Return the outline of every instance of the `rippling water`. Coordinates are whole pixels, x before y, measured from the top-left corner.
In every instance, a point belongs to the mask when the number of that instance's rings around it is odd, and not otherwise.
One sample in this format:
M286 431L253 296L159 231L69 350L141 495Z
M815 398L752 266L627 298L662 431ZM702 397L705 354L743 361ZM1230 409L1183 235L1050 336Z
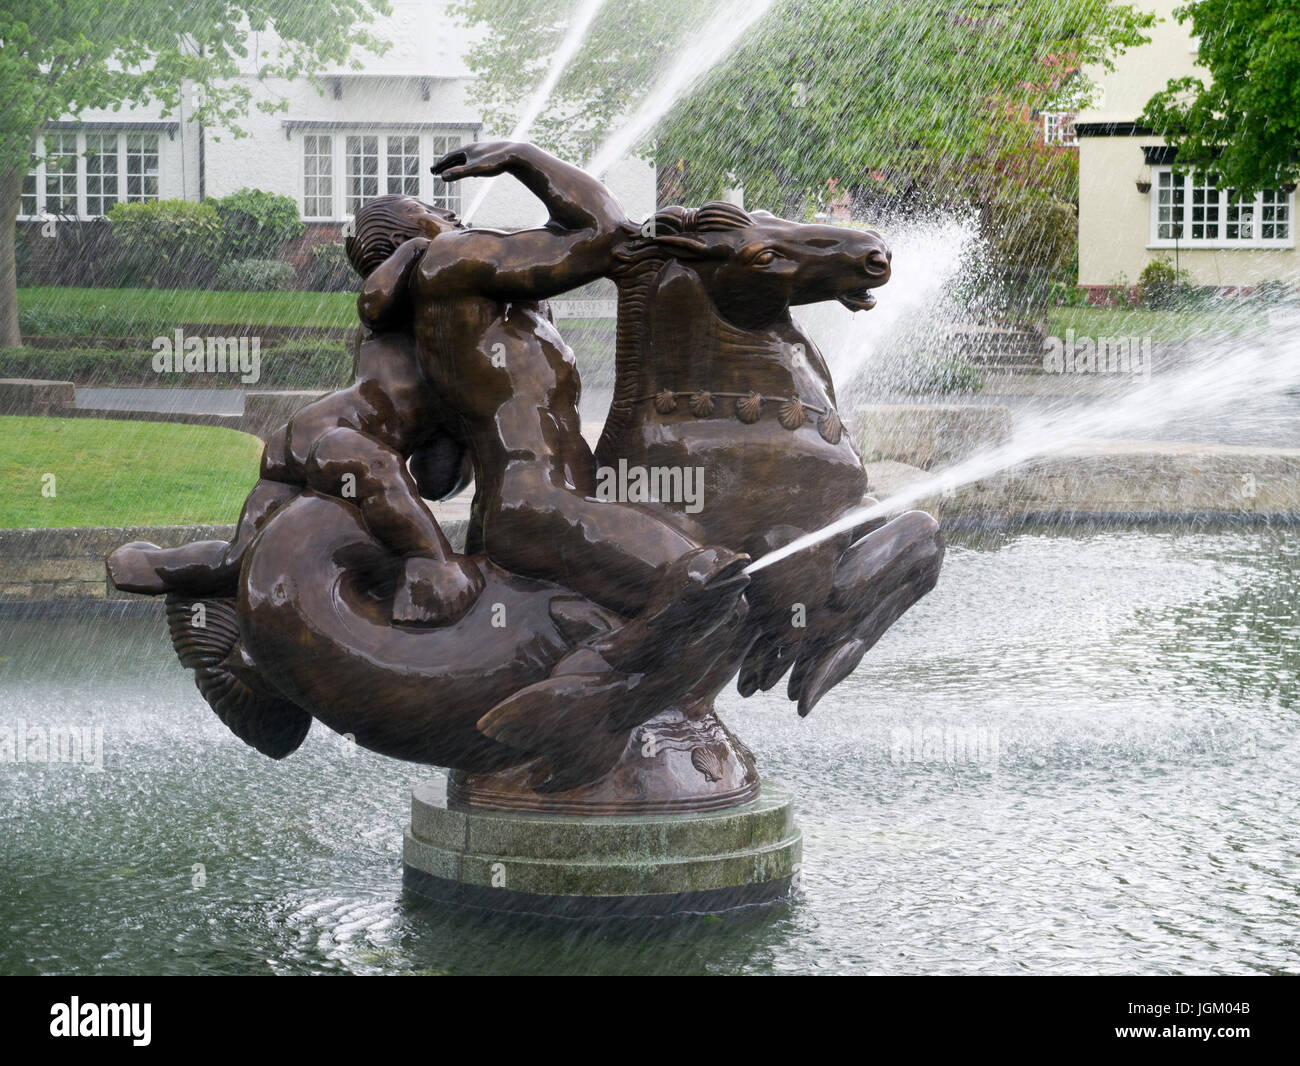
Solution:
M273 764L227 734L169 652L160 617L0 622L0 725L103 727L103 772L62 765L0 765L0 797L9 812L0 849L0 971L26 973L580 972L1173 973L1298 972L1296 811L1300 787L1300 727L1296 695L1300 637L1300 531L1284 530L1104 532L1084 534L1008 533L953 542L939 587L889 633L857 672L801 723L784 699L726 697L723 716L755 750L765 773L795 790L805 839L803 891L794 903L756 917L584 926L527 923L449 912L402 893L400 845L410 786L430 771L353 750L318 725L297 755Z

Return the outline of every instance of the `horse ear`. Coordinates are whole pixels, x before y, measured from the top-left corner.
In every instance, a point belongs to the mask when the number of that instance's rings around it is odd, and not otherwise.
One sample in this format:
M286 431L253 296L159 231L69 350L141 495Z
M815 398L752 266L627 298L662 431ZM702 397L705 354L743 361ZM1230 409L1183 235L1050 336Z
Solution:
M701 258L716 254L716 249L707 242L694 235L679 234L657 236L654 241L657 245L669 248L676 254L684 258Z

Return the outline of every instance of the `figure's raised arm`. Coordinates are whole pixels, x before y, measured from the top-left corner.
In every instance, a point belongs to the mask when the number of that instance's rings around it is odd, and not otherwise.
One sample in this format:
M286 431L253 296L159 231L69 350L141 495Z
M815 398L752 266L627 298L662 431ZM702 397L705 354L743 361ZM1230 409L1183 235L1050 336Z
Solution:
M436 275L444 290L471 291L497 299L544 299L601 277L610 267L614 250L637 231L613 196L596 178L528 143L503 141L474 143L457 149L434 164L433 172L445 181L509 173L538 197L550 215L542 227L518 231L466 230L454 234L444 247L438 242L424 268L426 276Z

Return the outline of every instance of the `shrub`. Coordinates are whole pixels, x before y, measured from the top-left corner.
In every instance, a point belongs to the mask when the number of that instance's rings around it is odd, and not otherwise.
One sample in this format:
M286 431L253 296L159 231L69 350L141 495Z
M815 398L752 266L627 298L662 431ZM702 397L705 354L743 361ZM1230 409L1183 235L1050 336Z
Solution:
M220 242L222 255L236 260L273 259L278 256L287 242L301 236L304 230L295 201L287 196L250 188L244 188L213 202L221 224Z
M112 279L119 285L154 287L192 287L210 279L220 238L221 224L212 202L193 203L181 199L116 204L107 215L117 247Z
M987 225L996 265L1014 310L1031 310L1040 307L1046 301L1051 281L1066 281L1077 246L1077 212L1073 205L1052 197L1021 190L1007 193L988 206Z
M962 356L945 356L913 367L905 386L905 392L922 395L934 395L955 393L972 394L980 391L983 386L983 380L979 371L969 360Z
M1140 273L1137 284L1137 301L1141 306L1153 309L1168 309L1177 305L1186 286L1186 272L1179 272L1167 256L1158 256L1150 261Z
M1078 307L1086 306L1089 300L1088 289L1082 286L1058 281L1053 281L1049 290L1049 303L1053 306Z
M303 286L312 291L334 292L358 290L360 280L348 261L343 244L338 241L313 245L309 251Z
M282 260L249 258L225 262L216 271L215 288L226 290L247 291L275 291L293 289L296 277L293 265Z

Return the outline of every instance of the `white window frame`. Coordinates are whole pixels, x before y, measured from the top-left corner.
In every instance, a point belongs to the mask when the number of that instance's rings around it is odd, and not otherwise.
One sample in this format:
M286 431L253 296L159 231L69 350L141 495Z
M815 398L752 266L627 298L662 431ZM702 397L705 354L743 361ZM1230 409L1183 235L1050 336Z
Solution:
M1079 142L1075 122L1075 113L1070 111L1046 111L1042 113L1044 144L1067 147L1078 147Z
M113 129L48 130L41 132L37 156L33 160L33 167L24 178L35 182L35 213L24 211L21 199L18 219L30 222L50 218L47 177L54 177L54 170L47 171L47 139L73 139L76 147L75 186L75 216L79 221L105 217L100 214L90 214L88 208L89 193L88 138L94 138L101 143L104 137L114 137L117 166L114 176L116 183L115 203L156 201L161 198L163 148L162 134L153 130L139 130L126 126ZM154 179L156 191L151 194L128 196L128 143L132 136L152 138L155 149L147 154L157 157L157 169L152 173L143 175ZM32 194L24 194L23 199L30 199ZM68 217L66 213L59 213L58 217Z
M1249 239L1228 239L1226 233L1228 225L1240 225L1240 220L1229 222L1230 204L1229 189L1217 188L1217 198L1206 205L1212 209L1217 207L1217 233L1212 237L1192 238L1194 201L1193 190L1202 187L1199 175L1192 171L1177 176L1172 166L1153 166L1152 171L1152 187L1150 193L1149 234L1148 248L1157 249L1190 248L1239 249L1290 249L1295 247L1295 194L1274 189L1274 194L1280 194L1287 211L1288 235L1284 238L1265 238L1253 236ZM1182 218L1182 236L1176 238L1159 236L1159 199L1162 175L1168 175L1173 188L1183 190ZM1264 193L1258 193L1247 204L1251 207L1253 232L1258 233L1263 223Z
M459 185L444 183L429 172L433 162L457 145L472 142L476 136L472 129L455 127L377 129L373 127L304 126L297 135L298 205L301 219L306 222L342 222L351 217L348 164L348 140L354 137L376 137L378 171L376 177L376 196L388 195L391 179L407 178L397 186L409 188L411 175L400 168L412 157L405 150L390 154L390 140L403 141L409 138L418 138L418 162L416 166L417 190L413 195L426 202L460 213L463 195ZM307 214L306 151L308 137L330 139L331 188L330 193L331 215ZM397 169L390 174L390 161Z

